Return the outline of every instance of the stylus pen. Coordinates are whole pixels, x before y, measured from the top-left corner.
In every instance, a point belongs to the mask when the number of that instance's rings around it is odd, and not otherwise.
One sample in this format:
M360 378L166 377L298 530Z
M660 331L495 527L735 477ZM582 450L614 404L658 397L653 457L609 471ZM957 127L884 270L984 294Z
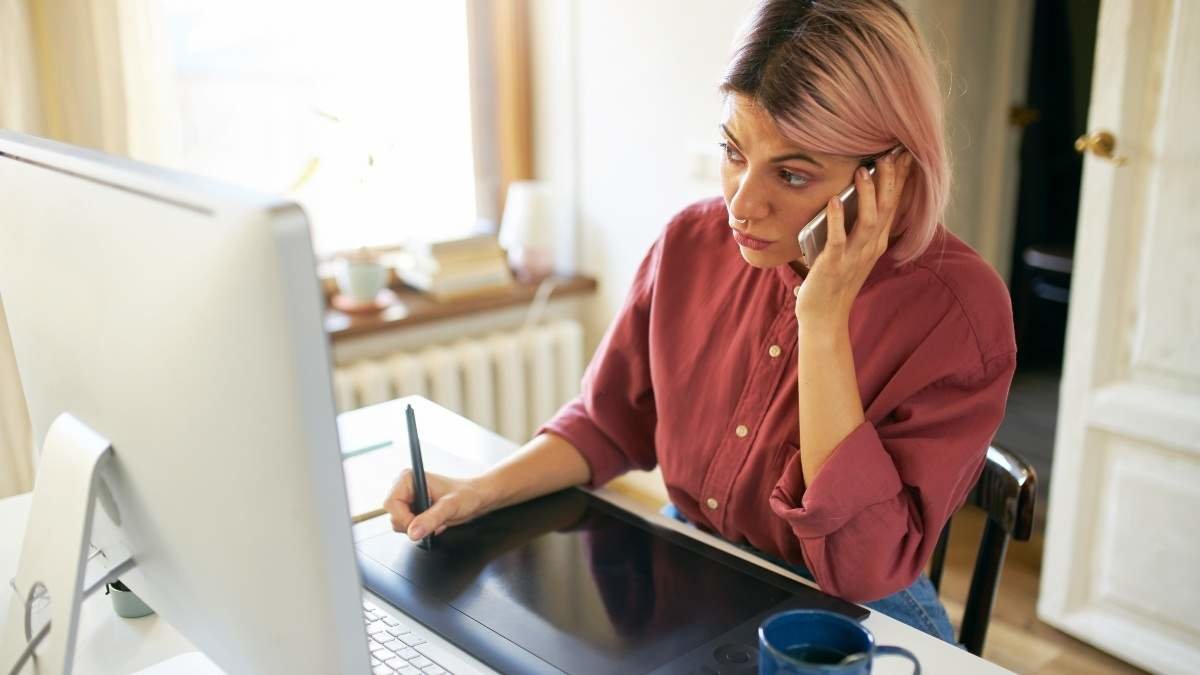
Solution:
M412 505L413 514L419 514L430 508L430 502L416 422L414 408L409 404L406 409L406 413L414 486L414 501ZM431 550L433 543L433 535L431 534L422 539L418 545L425 550Z

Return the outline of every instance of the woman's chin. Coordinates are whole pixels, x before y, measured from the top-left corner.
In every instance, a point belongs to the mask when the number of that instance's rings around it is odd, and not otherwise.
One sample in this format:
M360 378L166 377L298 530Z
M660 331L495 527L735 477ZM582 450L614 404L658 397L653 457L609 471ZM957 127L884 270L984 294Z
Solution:
M769 269L790 262L777 254L769 251L761 251L748 248L749 247L739 246L739 251L745 262L754 267L760 269Z

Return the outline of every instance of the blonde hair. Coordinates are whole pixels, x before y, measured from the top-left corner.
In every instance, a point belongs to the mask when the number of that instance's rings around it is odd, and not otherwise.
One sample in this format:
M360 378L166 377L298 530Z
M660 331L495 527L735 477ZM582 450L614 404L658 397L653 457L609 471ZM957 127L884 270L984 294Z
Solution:
M939 232L950 189L950 171L943 128L943 106L934 65L924 41L902 9L893 0L765 0L756 7L739 37L720 90L750 97L771 116L783 134L800 147L824 154L869 157L901 143L915 157L892 231L899 237L889 252L901 265L920 257Z

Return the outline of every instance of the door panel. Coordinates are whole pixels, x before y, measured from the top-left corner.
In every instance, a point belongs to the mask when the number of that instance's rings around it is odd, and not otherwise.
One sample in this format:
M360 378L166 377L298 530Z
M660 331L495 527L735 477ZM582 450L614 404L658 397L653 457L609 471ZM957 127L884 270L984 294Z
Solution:
M1200 3L1184 0L1105 0L1101 7L1088 131L1109 130L1117 137L1116 155L1127 158L1123 165L1090 155L1085 161L1061 398L1038 612L1042 619L1135 664L1160 672L1194 672L1200 659L1200 531L1195 524L1200 515L1200 135L1193 130L1200 115Z

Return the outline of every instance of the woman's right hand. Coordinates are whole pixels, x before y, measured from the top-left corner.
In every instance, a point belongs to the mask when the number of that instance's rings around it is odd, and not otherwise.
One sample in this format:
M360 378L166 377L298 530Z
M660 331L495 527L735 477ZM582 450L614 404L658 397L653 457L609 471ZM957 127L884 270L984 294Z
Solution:
M415 497L413 472L406 468L398 478L384 504L384 509L391 515L391 523L394 531L407 533L411 540L418 541L431 534L440 535L446 528L467 522L488 512L487 502L477 483L469 480L454 479L426 472L426 483L432 505L421 514L414 514L412 508Z

